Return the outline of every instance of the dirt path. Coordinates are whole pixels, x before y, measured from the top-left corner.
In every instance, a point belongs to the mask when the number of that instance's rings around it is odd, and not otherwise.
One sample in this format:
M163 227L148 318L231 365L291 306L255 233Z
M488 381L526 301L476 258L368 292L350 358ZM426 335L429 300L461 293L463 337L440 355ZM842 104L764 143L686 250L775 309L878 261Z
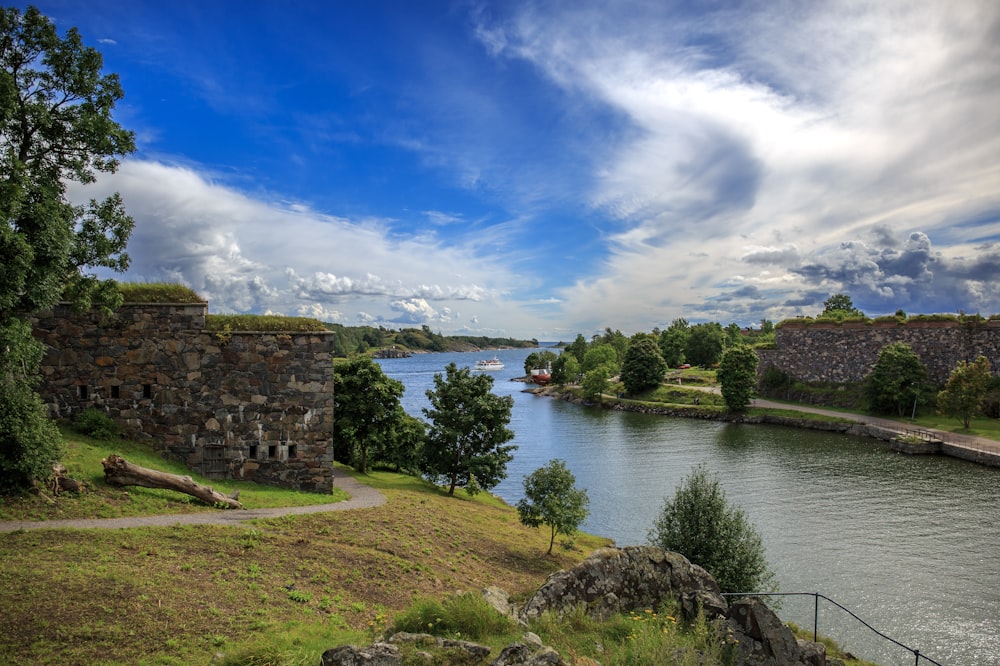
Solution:
M0 522L0 533L20 530L69 528L82 529L94 528L111 529L123 529L152 526L189 525L231 525L255 519L374 507L382 504L387 500L382 493L357 481L342 469L334 468L334 485L351 495L349 500L334 503L303 506L241 510L222 510L204 513L140 516L104 519L76 519L37 521L10 521Z

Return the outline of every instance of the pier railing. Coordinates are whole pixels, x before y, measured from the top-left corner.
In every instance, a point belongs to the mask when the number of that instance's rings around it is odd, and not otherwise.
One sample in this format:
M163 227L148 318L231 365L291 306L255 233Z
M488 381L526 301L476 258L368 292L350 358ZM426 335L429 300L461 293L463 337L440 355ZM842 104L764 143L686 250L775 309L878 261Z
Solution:
M818 640L819 609L820 598L830 603L846 613L859 623L883 639L888 641L911 653L915 657L914 666L920 666L922 660L927 663L937 666L943 666L941 663L924 655L917 649L908 646L890 637L872 626L846 607L832 599L816 592L775 592L773 593L722 593L726 597L788 596L812 596L814 600L814 610L813 643Z

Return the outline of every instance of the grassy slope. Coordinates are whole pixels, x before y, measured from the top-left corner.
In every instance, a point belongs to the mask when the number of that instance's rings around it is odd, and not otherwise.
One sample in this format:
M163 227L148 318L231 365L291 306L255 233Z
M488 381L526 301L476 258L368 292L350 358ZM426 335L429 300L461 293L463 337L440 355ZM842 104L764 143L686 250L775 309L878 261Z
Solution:
M411 477L378 473L363 479L386 494L388 501L382 507L258 521L239 527L189 526L119 530L41 530L0 534L0 663L205 663L218 653L268 654L273 663L318 663L322 650L344 642L367 642L388 616L407 607L416 596L442 597L457 590L477 590L493 583L524 599L552 572L576 563L607 540L581 534L574 549L546 557L546 530L524 528L512 508L487 495L448 497L436 488ZM101 487L100 481L85 473L95 488L79 500L66 495L58 499L60 515L132 515L165 511L214 510L162 497L165 492L130 487L128 499L114 498L123 491ZM107 452L106 445L76 438L73 468L91 470ZM37 516L51 510L36 496L3 507L7 515ZM246 488L241 496L249 507L259 506L256 492ZM329 496L311 495L312 503L329 501ZM76 501L89 506L85 512L72 506Z

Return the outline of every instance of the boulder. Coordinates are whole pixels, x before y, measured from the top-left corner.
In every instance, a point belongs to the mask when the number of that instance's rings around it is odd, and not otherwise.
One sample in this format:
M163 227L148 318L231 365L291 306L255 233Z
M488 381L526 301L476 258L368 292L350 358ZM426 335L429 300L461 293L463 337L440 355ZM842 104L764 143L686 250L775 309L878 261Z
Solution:
M734 601L731 605L727 623L736 641L736 664L743 666L824 666L826 662L825 645L797 640L792 632L765 603L755 598L745 598Z
M651 546L631 546L623 548L601 548L574 568L553 573L523 607L521 617L525 620L535 619L548 610L562 615L582 605L590 616L602 619L618 613L658 608L669 600L678 601L686 618L693 619L701 608L711 618L726 616L728 606L714 578L706 571L679 554Z
M350 645L339 646L325 651L322 656L321 666L402 666L403 661L398 648L394 645L379 642L365 647L361 647Z

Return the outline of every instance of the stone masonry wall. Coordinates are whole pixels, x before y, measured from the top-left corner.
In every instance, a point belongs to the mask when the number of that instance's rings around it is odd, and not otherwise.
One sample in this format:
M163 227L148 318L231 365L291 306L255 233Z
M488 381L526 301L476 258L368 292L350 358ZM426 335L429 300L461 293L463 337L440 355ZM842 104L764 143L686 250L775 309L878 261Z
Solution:
M53 416L67 418L90 406L102 410L124 426L131 436L149 436L159 450L211 478L240 478L268 484L326 492L332 488L333 373L332 336L325 333L234 332L224 335L204 331L207 304L126 304L109 318L95 311L79 314L64 305L34 317L34 336L47 346L39 392Z
M882 348L893 342L903 342L909 345L928 369L929 380L942 385L960 360L972 361L980 355L986 356L995 375L1000 369L1000 321L991 320L980 324L961 324L957 322L912 322L904 325L892 324L806 324L784 323L776 332L776 349L758 351L761 372L772 365L800 381L844 383L861 381L870 373Z

